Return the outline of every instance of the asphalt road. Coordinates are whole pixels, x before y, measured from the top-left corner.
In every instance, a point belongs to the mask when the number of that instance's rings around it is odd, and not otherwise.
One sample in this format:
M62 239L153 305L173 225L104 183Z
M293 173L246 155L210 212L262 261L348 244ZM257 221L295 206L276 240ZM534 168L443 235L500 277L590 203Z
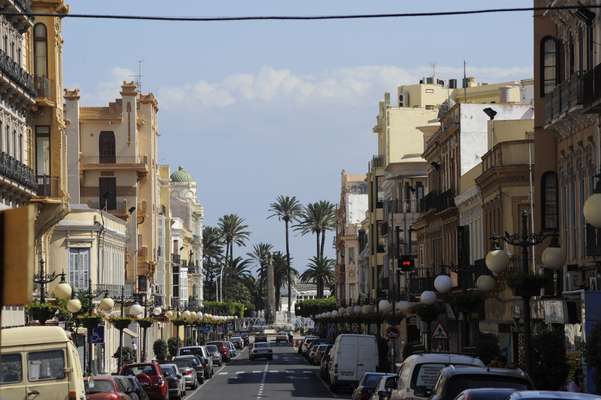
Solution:
M193 392L189 392L185 400L284 400L288 399L301 400L314 400L338 398L350 398L350 395L334 395L319 377L319 368L308 364L302 356L298 355L292 347L273 344L274 356L273 361L261 360L249 361L247 348L237 358L231 361L226 365L215 370L215 376L206 382Z

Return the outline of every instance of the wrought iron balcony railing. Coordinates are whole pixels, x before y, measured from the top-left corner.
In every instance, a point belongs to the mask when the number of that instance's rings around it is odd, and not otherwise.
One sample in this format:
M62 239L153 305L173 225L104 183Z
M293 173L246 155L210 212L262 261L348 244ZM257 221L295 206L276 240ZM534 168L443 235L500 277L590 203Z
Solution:
M0 175L1 175L33 191L37 191L37 185L34 173L33 173L32 169L27 166L5 152L0 152Z
M38 76L34 78L35 90L37 94L37 97L52 98L54 94L54 88L53 81L45 77L41 77Z
M36 92L33 77L27 72L18 64L9 57L4 51L0 50L0 70L5 74L27 93L29 95L32 97L36 97Z
M575 107L579 105L583 105L585 85L582 76L578 75L574 75L572 78L557 85L552 92L545 94L544 99L544 116L545 124L550 124L559 119Z
M36 175L37 187L37 195L40 196L53 197L57 197L58 195L59 182L59 178L57 177L46 175Z
M450 189L442 193L436 191L432 191L425 196L420 200L420 208L422 212L426 212L432 210L438 212L455 206L454 200L455 194L453 189Z

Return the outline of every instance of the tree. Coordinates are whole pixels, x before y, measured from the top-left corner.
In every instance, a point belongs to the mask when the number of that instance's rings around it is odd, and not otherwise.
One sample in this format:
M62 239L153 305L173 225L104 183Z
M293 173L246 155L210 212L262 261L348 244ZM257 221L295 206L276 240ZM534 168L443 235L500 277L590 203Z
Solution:
M164 340L160 339L157 339L153 344L153 351L157 360L160 362L165 361L167 357L167 350L168 352L167 344Z
M276 309L279 309L281 304L281 288L284 282L287 282L288 270L288 265L287 260L283 253L279 251L272 253L272 261L274 272L275 300L276 298ZM291 267L290 269L290 273L293 277L297 277L298 273L295 269Z
M299 223L294 226L294 229L298 231L303 235L315 233L316 237L316 257L323 257L325 249L325 236L327 231L335 228L336 224L336 206L331 202L322 200L317 202L311 203L304 206L299 218Z
M129 364L133 363L136 359L136 353L134 349L130 347L126 346L123 346L123 350L121 354L120 348L118 348L113 356L114 359L115 357L118 361L118 365L122 365ZM124 360L120 360L121 355L122 353L123 359Z
M255 284L255 288L251 289L251 293L253 293L253 297L258 295L257 299L260 299L260 304L263 305L263 296L266 296L265 290L266 276L266 271L268 259L269 256L273 250L273 246L268 243L261 242L254 245L252 252L247 253L247 256L254 262L257 267L257 278ZM257 309L261 309L262 307L258 307L259 303L255 302Z
M300 277L303 282L315 283L317 286L317 298L324 298L324 290L325 286L330 284L335 281L335 274L334 270L335 262L334 260L326 257L312 257L306 270L302 273Z
M250 259L244 259L241 257L236 257L228 264L224 270L224 274L226 278L230 280L243 282L251 276L251 272L249 268L251 263Z
M177 338L175 337L170 337L167 342L168 352L171 358L175 357L177 354Z
M270 204L269 209L272 213L268 218L277 217L280 221L284 221L287 270L288 298L288 319L290 322L291 310L291 300L292 294L291 283L291 274L292 276L290 259L289 236L289 224L298 220L302 210L300 202L296 198L295 196L283 196L281 195L277 197L276 201Z
M205 271L205 278L204 282L205 286L205 298L208 300L212 299L216 300L217 296L217 279L223 263L223 249L224 243L222 233L220 229L215 227L207 226L203 228L203 267Z
M218 226L225 244L225 266L229 265L233 260L233 254L234 244L238 246L244 246L249 238L250 233L244 219L235 214L228 214L221 217L218 222ZM220 274L220 297L223 298L223 265Z
M565 384L569 370L566 353L565 342L565 338L563 332L551 329L546 329L532 337L531 348L532 366L532 370L528 371L537 389L546 390L559 390Z

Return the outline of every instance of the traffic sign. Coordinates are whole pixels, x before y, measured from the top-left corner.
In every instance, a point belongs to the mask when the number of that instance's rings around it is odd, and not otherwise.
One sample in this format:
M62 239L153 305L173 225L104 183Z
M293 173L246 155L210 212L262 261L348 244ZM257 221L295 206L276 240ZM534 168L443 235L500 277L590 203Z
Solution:
M99 325L92 329L91 338L92 343L97 344L103 344L104 342L104 327L103 325Z
M389 327L388 327L386 331L386 335L388 339L395 339L399 337L400 333L399 329L397 327L391 326Z
M398 262L398 267L401 271L410 272L415 270L415 260L413 256L409 255L403 255L399 257Z
M431 335L432 339L448 339L449 337L447 330L444 327L441 322L438 322L435 327Z

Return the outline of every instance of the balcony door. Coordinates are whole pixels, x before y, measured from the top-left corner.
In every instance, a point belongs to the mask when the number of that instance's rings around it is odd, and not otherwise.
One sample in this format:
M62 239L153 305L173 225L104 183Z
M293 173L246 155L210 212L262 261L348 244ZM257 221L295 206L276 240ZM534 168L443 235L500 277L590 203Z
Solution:
M99 138L99 163L116 163L115 140L115 134L111 131L101 131Z
M116 177L99 177L99 209L114 210L117 208L116 195Z

